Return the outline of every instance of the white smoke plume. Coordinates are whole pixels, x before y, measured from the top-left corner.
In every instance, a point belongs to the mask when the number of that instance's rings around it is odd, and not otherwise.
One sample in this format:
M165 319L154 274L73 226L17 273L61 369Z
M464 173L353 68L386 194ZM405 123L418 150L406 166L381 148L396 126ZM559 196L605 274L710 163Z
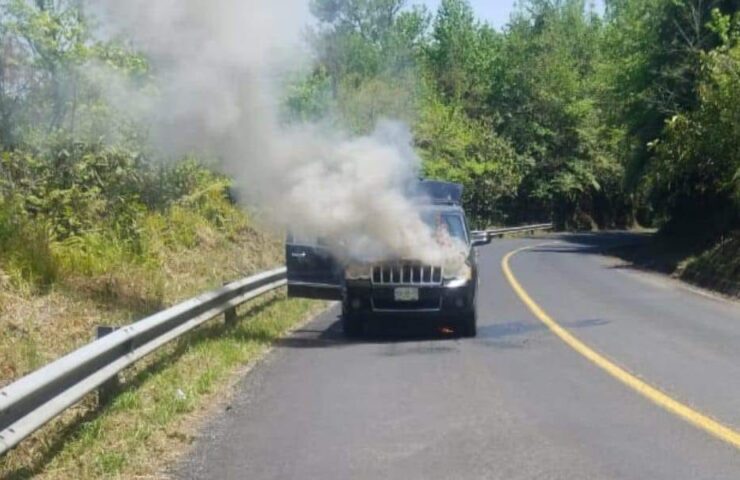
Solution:
M148 115L159 145L181 152L197 150L215 153L223 160L225 171L235 178L237 187L246 202L268 212L273 225L309 236L321 237L334 248L356 258L405 258L440 264L450 256L442 253L428 226L420 218L417 206L407 197L408 186L418 178L420 162L412 148L409 129L397 122L382 122L371 136L353 138L320 125L282 126L278 118L279 78L287 71L310 60L300 44L301 32L309 20L306 0L105 0L102 7L96 2L105 22L128 38L152 59L158 81L159 94Z

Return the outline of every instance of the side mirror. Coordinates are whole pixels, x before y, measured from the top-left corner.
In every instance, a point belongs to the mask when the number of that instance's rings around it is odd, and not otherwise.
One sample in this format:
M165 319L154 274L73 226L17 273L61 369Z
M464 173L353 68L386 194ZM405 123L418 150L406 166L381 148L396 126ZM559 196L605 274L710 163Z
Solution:
M483 234L473 235L472 238L472 246L477 247L486 245L490 244L492 240L492 236L491 236L484 232L480 232Z

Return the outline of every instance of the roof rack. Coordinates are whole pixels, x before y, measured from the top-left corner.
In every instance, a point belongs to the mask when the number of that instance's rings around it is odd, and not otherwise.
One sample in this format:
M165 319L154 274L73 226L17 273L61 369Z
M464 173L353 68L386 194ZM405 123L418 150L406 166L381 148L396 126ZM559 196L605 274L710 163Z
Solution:
M437 204L460 205L462 201L463 186L456 183L432 180L422 180L415 186L414 196L421 197L428 203Z

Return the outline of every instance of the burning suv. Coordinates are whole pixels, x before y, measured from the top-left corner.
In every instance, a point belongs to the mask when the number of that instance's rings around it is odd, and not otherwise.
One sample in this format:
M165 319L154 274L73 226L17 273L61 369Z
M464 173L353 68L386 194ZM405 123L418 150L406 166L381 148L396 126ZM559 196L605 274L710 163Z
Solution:
M288 295L292 297L337 300L342 301L342 324L346 335L352 337L360 336L368 319L381 317L447 321L454 325L456 332L465 337L474 337L477 331L476 300L478 282L477 255L473 247L491 243L487 236L473 236L468 228L464 211L461 206L462 186L444 182L423 181L421 185L425 201L420 207L421 218L432 231L440 251L451 244L455 246L455 261L446 260L442 254L439 261L431 263L395 258L378 261L340 261L321 240L303 239L289 234L286 244L286 259L288 282Z

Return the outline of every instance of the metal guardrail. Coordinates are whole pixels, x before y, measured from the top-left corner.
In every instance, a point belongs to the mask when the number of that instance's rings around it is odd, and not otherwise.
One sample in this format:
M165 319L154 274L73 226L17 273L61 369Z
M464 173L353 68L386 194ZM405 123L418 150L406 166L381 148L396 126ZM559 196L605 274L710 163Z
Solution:
M486 236L490 238L493 237L502 237L507 234L523 232L529 232L533 233L539 230L552 230L555 226L551 223L544 223L545 224L522 225L524 226L508 227L490 229L472 232L474 236Z
M169 342L220 314L225 313L227 322L236 318L235 309L238 305L287 284L285 267L248 277L207 293L203 294L112 332L50 363L0 390L0 456L48 422L79 401L87 394L101 387L130 365ZM553 229L553 224L539 224L472 232L476 236L502 236L509 233Z
M0 456L23 439L114 377L125 368L169 342L220 314L226 312L227 319L235 317L235 308L245 302L286 284L286 268L279 268L237 281L191 299L117 330L70 353L5 387L0 390Z
M552 230L555 226L551 223L547 223L543 224L525 225L522 226L491 229L485 231L488 235L493 237L498 236L500 237L506 234L531 231L532 233L539 230Z

